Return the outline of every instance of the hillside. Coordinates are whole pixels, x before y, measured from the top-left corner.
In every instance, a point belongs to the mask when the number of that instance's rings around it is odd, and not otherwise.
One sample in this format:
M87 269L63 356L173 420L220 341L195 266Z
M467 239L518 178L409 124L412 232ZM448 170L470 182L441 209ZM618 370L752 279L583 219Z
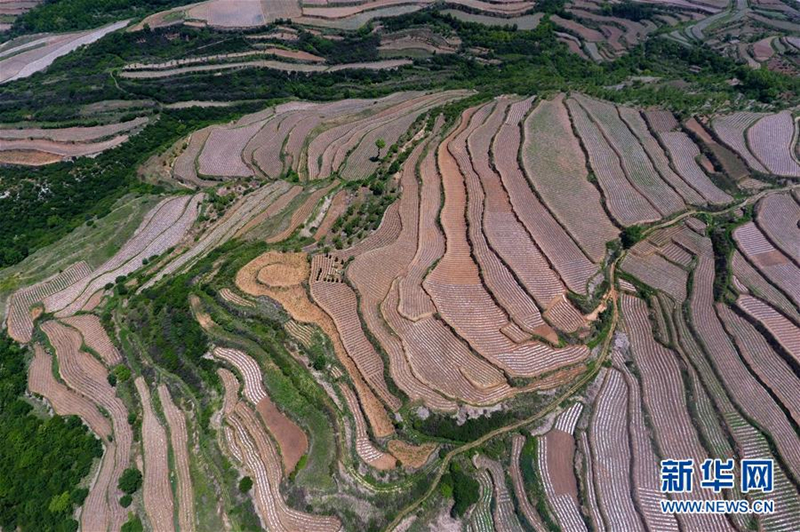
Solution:
M370 2L150 1L139 4L60 0L18 14L0 47L0 422L0 528L12 530L684 530L799 530L800 526L800 146L795 7L783 3L526 1ZM772 459L775 488L770 492L700 487L701 465L706 459ZM772 513L662 513L660 501L744 501L754 508L769 498ZM663 493L661 460L694 460L695 490ZM92 14L64 23L58 15L81 8Z

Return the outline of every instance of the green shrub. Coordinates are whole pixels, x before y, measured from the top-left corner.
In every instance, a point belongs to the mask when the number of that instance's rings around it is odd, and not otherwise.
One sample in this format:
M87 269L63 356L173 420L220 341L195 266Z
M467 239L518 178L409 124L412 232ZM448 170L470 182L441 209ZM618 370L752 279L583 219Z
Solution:
M253 485L252 479L248 476L244 476L240 481L238 486L241 493L245 493L249 492Z
M124 471L119 480L118 484L118 488L126 494L133 494L141 487L142 481L142 474L137 468L129 468Z

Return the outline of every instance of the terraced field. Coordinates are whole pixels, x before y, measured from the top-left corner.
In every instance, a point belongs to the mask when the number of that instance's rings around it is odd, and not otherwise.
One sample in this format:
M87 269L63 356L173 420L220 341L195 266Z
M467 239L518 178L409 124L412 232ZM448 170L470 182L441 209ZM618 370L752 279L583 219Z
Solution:
M800 403L796 395L800 348L800 241L795 124L791 111L698 115L619 104L579 93L479 95L467 90L373 92L370 98L272 103L223 123L204 122L165 141L159 160L165 182L151 189L126 238L109 245L100 260L74 261L71 252L49 262L36 274L0 276L7 333L29 349L26 400L38 415L77 416L104 446L76 519L83 530L119 530L130 517L149 530L365 530L369 529L568 530L797 530L800 526ZM660 491L659 462L670 457L693 458L696 471L706 458L770 458L775 461L776 513L761 515L663 514L660 499L761 500L763 495L707 490L665 495ZM345 23L378 9L422 6L392 2L273 4L208 1L151 17L152 23L251 29L284 17ZM634 22L588 0L567 6L574 18L549 18L604 61L622 54L657 29L650 15ZM157 119L135 119L91 126L0 128L0 142L90 143L127 134ZM464 42L423 30L393 33L383 50L403 50L423 42L449 55L462 53ZM195 68L252 59L209 51L176 65L161 61L123 68L125 74ZM528 18L528 2L461 2L472 17ZM305 42L314 41L303 28L269 27ZM286 64L323 66L312 56L295 56ZM123 487L132 467L141 472L141 486ZM721 5L705 3L692 12L721 13ZM675 25L695 20L676 7ZM275 40L247 29L250 40Z

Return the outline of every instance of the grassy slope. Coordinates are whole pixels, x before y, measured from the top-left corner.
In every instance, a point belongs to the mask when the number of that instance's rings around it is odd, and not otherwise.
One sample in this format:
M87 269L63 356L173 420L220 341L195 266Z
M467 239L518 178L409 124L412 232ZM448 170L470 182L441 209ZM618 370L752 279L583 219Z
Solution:
M85 260L93 267L97 267L112 256L133 233L142 220L146 212L160 200L157 196L150 195L140 196L127 195L117 201L110 214L96 221L93 227L84 224L60 240L37 251L18 264L0 270L0 316L5 313L5 301L9 294L18 287L32 284L59 272L75 262Z

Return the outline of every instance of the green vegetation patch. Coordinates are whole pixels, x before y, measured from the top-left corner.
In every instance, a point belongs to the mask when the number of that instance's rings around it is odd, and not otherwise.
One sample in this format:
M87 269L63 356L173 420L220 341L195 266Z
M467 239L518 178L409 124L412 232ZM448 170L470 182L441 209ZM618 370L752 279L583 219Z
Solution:
M83 503L88 491L77 486L89 473L94 459L102 456L102 445L75 416L63 417L59 416L43 419L34 415L32 406L23 399L26 383L25 349L21 348L3 333L0 337L0 527L4 530L40 531L44 530L75 531L79 524L72 518L75 508Z

